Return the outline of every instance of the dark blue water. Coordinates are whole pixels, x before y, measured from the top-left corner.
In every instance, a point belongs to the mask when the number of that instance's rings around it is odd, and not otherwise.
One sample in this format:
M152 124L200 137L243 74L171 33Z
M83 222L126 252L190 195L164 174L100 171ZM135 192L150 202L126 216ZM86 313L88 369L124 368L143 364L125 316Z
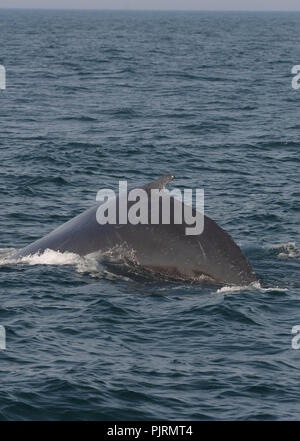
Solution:
M292 326L300 324L299 170L300 128L300 92L291 88L291 67L300 63L300 13L217 13L17 11L0 10L0 61L7 69L7 89L0 94L0 324L6 328L6 350L0 351L0 420L49 420L220 419L300 419L300 352L291 348ZM204 188L206 213L230 233L248 257L261 281L257 286L231 288L118 277L91 259L53 253L19 262L9 259L15 250L28 244L92 205L100 188L116 188L120 178L133 185L145 183L169 172L176 174L175 187Z

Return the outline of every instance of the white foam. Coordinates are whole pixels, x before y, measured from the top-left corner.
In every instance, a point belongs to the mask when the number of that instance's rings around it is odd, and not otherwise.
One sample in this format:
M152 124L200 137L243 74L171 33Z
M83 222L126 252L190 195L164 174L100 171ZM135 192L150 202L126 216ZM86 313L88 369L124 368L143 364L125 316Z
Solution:
M4 248L0 250L0 265L12 265L16 264L39 265L71 265L75 266L77 272L82 273L86 272L94 276L100 276L103 271L103 267L100 262L100 257L98 253L92 254L82 257L74 253L54 251L50 249L46 249L43 253L38 253L15 259L13 255L18 251L13 248Z
M282 258L294 258L299 259L300 257L300 251L297 247L295 242L289 242L285 244L275 245L270 248L277 250L282 252L279 252L278 256Z
M260 282L254 282L249 285L243 286L225 286L217 290L217 293L230 293L243 291L247 290L250 291L254 290L258 290L262 292L275 291L279 291L281 292L288 291L288 288L274 287L265 288L261 286Z
M43 253L39 254L39 253L32 255L26 256L18 259L18 263L26 263L30 265L71 265L78 264L80 258L77 254L68 252L64 252L54 251L47 248Z
M242 291L250 288L247 286L225 286L223 287L218 289L217 292L218 293L229 293Z

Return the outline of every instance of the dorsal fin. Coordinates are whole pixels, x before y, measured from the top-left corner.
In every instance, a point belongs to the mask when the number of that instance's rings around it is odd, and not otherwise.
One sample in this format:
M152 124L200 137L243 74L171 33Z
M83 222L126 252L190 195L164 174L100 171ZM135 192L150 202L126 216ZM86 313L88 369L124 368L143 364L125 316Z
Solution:
M168 174L163 176L162 176L156 180L149 183L143 186L143 188L147 191L151 190L152 189L160 189L158 190L164 189L167 184L175 178L174 174Z

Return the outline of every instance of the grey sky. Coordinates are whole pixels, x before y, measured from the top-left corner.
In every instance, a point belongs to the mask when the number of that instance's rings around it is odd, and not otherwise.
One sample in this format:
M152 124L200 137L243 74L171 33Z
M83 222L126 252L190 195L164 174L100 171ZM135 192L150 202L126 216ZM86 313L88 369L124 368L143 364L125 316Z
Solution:
M0 8L64 8L97 9L165 9L188 10L300 10L300 0L0 0Z

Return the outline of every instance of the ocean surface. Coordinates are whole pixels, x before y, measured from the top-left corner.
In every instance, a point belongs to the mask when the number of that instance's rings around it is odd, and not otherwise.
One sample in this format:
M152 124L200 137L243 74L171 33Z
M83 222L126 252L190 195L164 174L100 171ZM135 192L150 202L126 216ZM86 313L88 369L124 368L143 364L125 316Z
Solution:
M299 232L300 210L300 91L291 87L291 67L300 63L300 13L235 13L0 10L0 63L6 67L7 89L0 92L0 323L6 330L6 350L0 350L0 420L300 420L300 351L292 348L292 327L300 324L300 247ZM119 180L127 179L130 185L147 183L166 173L174 173L176 177L170 188L205 188L205 213L232 235L250 261L260 281L253 286L229 287L118 276L98 260L48 251L43 255L16 261L11 258L15 251L37 239L94 204L99 188L117 188Z

